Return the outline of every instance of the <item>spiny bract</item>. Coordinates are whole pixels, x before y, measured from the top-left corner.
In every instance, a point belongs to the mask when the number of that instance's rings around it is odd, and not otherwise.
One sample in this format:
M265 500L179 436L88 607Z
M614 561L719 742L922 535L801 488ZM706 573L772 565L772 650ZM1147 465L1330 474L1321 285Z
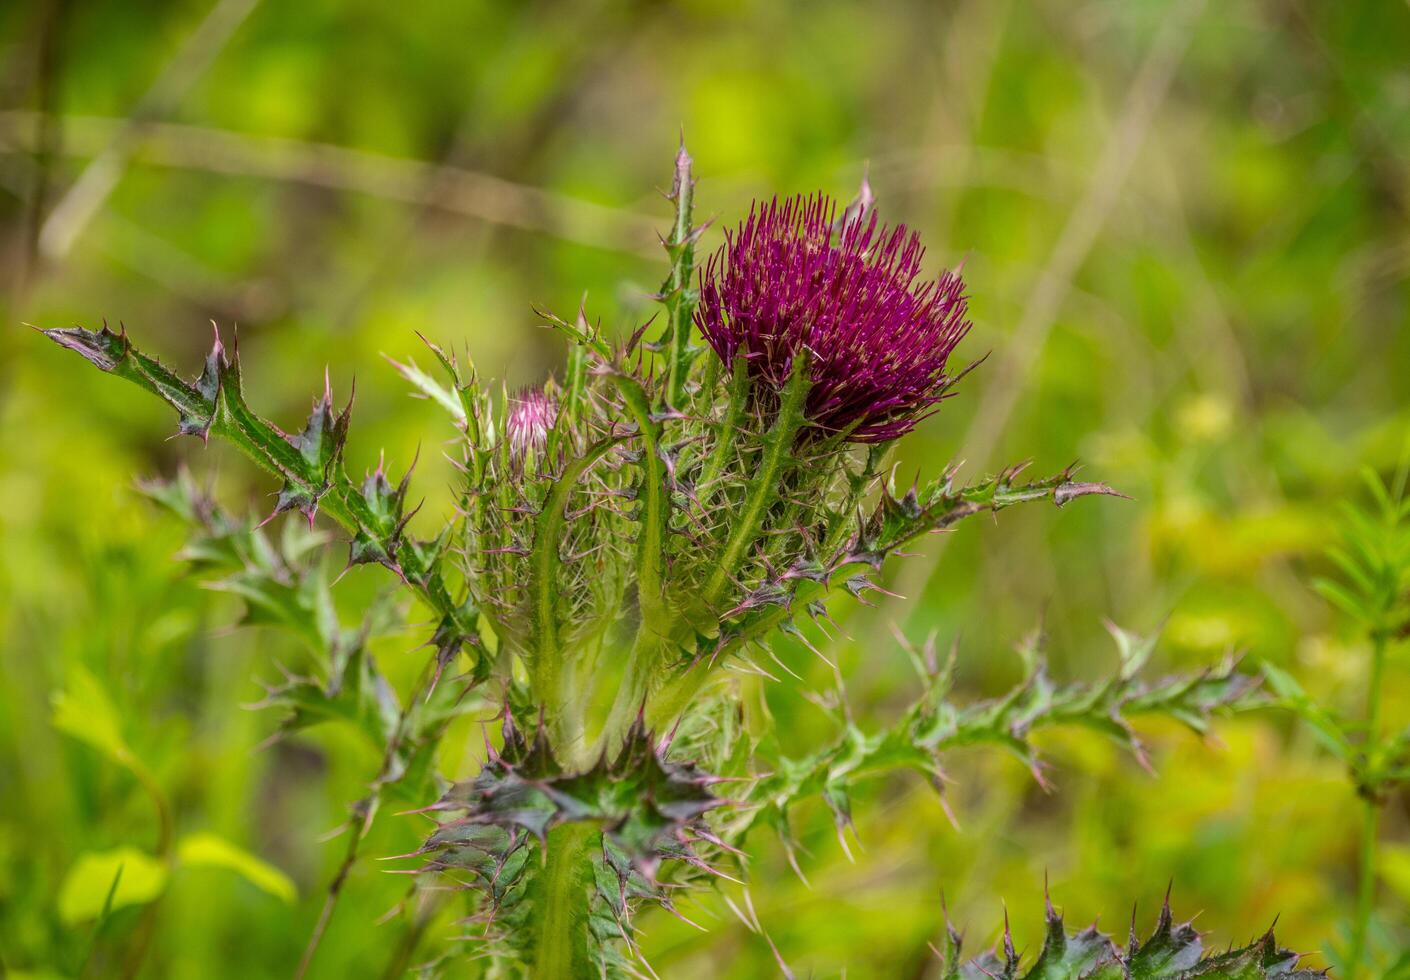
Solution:
M1066 931L1062 916L1047 902L1044 940L1033 962L1024 969L1007 924L997 949L965 962L961 954L961 936L947 921L944 948L936 951L944 964L943 980L1198 980L1272 980L1322 980L1326 972L1297 969L1302 956L1279 946L1271 929L1246 946L1207 953L1200 933L1189 922L1177 924L1172 915L1168 894L1151 935L1141 942L1133 923L1124 949L1093 925L1073 934Z

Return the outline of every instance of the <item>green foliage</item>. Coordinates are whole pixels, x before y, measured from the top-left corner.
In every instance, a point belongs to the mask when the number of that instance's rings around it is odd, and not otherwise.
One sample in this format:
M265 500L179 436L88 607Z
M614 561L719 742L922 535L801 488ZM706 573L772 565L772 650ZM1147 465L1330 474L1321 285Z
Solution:
M106 851L84 853L67 873L59 895L59 913L70 926L100 917L108 910L153 902L166 891L172 870L212 868L234 872L255 887L287 904L291 904L297 899L297 888L287 874L216 834L203 831L186 836L177 843L173 863L132 847L121 847Z
M401 629L405 614L385 591L366 607L356 627L340 625L325 569L329 540L294 523L285 524L282 540L275 545L258 525L233 518L221 508L183 471L176 481L144 484L144 491L192 524L192 536L180 554L210 588L238 596L246 606L242 621L248 625L277 625L304 639L313 655L313 675L286 672L281 682L269 685L257 707L273 709L280 715L279 733L288 734L326 723L341 723L360 734L384 759L371 796L357 806L363 812L373 812L384 792L403 802L420 802L436 787L432 760L444 729L455 718L483 707L483 702L466 696L472 675L439 684L447 659L438 633L436 655L423 671L421 689L406 699L395 693L369 648L374 639Z
M123 847L109 851L88 853L81 856L65 877L58 899L59 914L70 926L97 918L108 910L151 902L162 894L167 884L168 868L164 862L132 847Z
M1343 544L1329 548L1327 555L1340 573L1341 579L1319 578L1314 584L1318 592L1376 640L1385 641L1410 635L1410 497L1406 493L1406 482L1410 474L1410 465L1403 464L1392 486L1387 486L1374 471L1363 473L1365 485L1372 498L1370 507L1364 508L1347 503L1341 508Z
M182 866L192 868L216 868L232 871L260 890L288 904L293 904L297 897L297 886L284 872L217 835L207 832L188 835L179 842L176 849L177 859Z
M92 673L80 667L73 670L66 688L53 696L53 724L59 730L89 745L105 755L112 761L135 772L147 772L124 738L118 711L99 681Z
M1359 869L1359 899L1342 962L1353 980L1368 960L1374 965L1377 955L1368 949L1373 924L1379 867L1381 809L1410 782L1410 725L1395 733L1383 730L1385 676L1389 652L1410 636L1410 496L1410 448L1410 444L1389 487L1375 472L1365 471L1362 477L1371 497L1370 508L1346 503L1342 509L1342 543L1327 550L1328 558L1340 573L1340 578L1319 578L1314 584L1317 591L1342 613L1369 642L1370 650L1362 719L1352 720L1307 693L1294 677L1269 663L1263 669L1281 704L1311 727L1320 743L1346 768L1363 806Z

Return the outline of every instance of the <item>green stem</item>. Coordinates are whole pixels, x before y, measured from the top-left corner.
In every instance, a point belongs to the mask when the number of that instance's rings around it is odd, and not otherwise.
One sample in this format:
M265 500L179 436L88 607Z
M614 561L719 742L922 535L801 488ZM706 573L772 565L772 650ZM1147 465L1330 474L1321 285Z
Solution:
M652 687L652 681L661 670L668 640L643 626L638 631L636 639L628 656L627 663L614 700L598 737L587 755L594 759L604 750L613 751L642 708Z
M710 670L705 663L695 665L688 671L670 679L648 703L646 711L646 724L654 731L668 731L686 710L710 675Z
M1366 800L1364 804L1358 873L1358 895L1351 950L1347 972L1348 980L1356 980L1361 971L1370 919L1374 910L1377 839L1379 834L1380 808L1374 801Z
M589 889L593 879L592 856L600 836L598 828L589 823L571 822L552 829L547 836L544 865L536 880L536 911L529 955L533 968L532 976L549 980L588 980L599 975L592 963L589 947Z
M874 444L868 447L866 459L858 475L849 477L849 488L847 498L828 529L819 553L824 560L831 560L839 547L843 544L847 534L856 527L855 513L888 451L888 446Z
M1377 857L1381 803L1369 792L1363 794L1363 817L1358 874L1358 896L1351 948L1347 969L1348 980L1357 980L1366 952L1366 940L1375 905ZM1387 641L1383 630L1377 629L1373 636L1372 662L1366 701L1367 735L1364 751L1368 760L1375 760L1379 757L1381 739L1382 691L1385 668Z
M353 806L353 814L346 831L349 836L343 859L327 887L323 905L294 973L294 980L302 980L311 964L342 895L346 881L359 857L361 845L369 833L380 808L384 792L406 773L398 766L398 758L409 732L409 726L413 711L423 700L436 676L432 663L426 663L422 668L416 685L408 695L399 713L395 727L385 749L377 776L372 782L370 794ZM446 716L426 737L438 743L452 718Z
M558 745L567 751L581 736L581 732L561 730L569 724L573 713L562 709L570 694L564 690L564 652L559 637L559 592L558 573L561 562L559 549L567 519L566 508L579 477L615 443L615 437L599 441L565 465L537 518L530 564L530 588L534 634L531 667L534 691L555 729Z
M746 406L749 383L749 374L747 360L739 356L734 363L728 389L729 397L725 415L719 427L714 445L696 482L697 489L702 507L713 497L715 484L735 450L735 438Z
M1379 747L1381 738L1382 692L1386 661L1387 643L1383 630L1378 629L1373 640L1372 661L1371 673L1368 686L1366 707L1368 736L1368 749Z
M803 423L803 407L809 388L807 360L801 357L795 361L792 374L783 391L776 420L764 438L761 456L730 535L704 592L707 607L718 604L737 572L746 551L758 537L768 508L778 497L780 471Z
M664 394L666 407L678 408L683 404L685 384L694 354L691 346L692 314L697 300L689 285L694 269L695 234L692 228L693 182L690 157L682 144L676 159L673 192L676 208L675 220L667 246L672 262L670 273L663 292L669 320L668 376Z
M762 453L730 535L703 594L707 606L717 605L730 585L748 549L758 537L770 506L777 500L785 461L803 424L803 407L809 388L807 361L799 359L783 392L777 417L763 440ZM652 690L652 680L659 673L669 638L662 633L649 636L643 627L631 652L623 682L604 730L602 744L610 745L612 740L620 736ZM666 682L661 696L648 703L648 725L654 730L666 730L695 696L708 670L701 664L693 669ZM733 449L733 436L743 412L747 391L747 365L736 364L724 430L705 468L701 485L707 495L709 482Z
M876 550L877 559L934 530L951 528L966 518L982 512L996 512L1020 503L1053 497L1066 483L1065 476L1016 487L1001 487L996 480L981 486L945 494L916 515L867 546ZM756 609L731 625L728 641L717 651L707 654L709 662L722 661L751 642L762 639L792 617L794 610L826 595L833 585L872 568L869 560L857 560L832 567L826 582L807 580L799 582L788 604ZM684 712L711 674L710 663L700 663L667 679L646 704L646 725L654 731L667 731ZM880 454L871 457L863 476L880 463ZM842 542L841 531L835 528L829 536L837 546Z
M642 386L633 377L613 373L612 378L622 393L626 407L636 425L641 443L642 482L639 494L642 506L637 544L637 568L638 600L645 628L664 634L669 628L669 615L666 609L662 568L666 553L667 509L667 475L660 449L661 423L652 416L648 397Z

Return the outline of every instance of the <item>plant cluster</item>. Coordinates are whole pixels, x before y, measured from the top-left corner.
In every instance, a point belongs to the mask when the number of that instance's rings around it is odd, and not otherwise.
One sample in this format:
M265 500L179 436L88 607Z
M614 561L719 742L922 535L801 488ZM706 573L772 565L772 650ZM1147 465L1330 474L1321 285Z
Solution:
M179 413L179 433L228 439L282 482L273 513L300 512L277 545L253 523L230 517L186 478L150 490L196 528L187 556L202 576L245 599L251 619L288 626L305 639L320 669L270 686L265 704L281 710L283 732L333 720L352 725L379 747L384 760L356 816L307 964L368 828L389 799L437 821L419 854L421 875L462 885L470 902L476 953L505 973L554 978L651 974L635 945L633 919L644 905L672 908L679 888L745 873L739 850L760 822L790 839L789 808L809 795L826 800L845 842L853 786L890 770L915 770L942 784L944 754L961 745L994 744L1011 750L1043 780L1032 732L1053 724L1091 728L1144 754L1131 720L1160 713L1203 732L1213 712L1251 704L1254 682L1231 663L1184 677L1150 676L1154 640L1113 628L1120 655L1114 675L1093 684L1060 684L1048 674L1041 635L1021 647L1026 675L1008 694L960 705L933 643L909 650L922 680L918 699L890 728L864 732L840 709L837 740L804 758L787 758L727 688L739 672L769 673L756 659L780 633L800 636L800 619L826 620L833 596L880 592L874 576L887 560L921 536L1024 503L1114 493L1069 471L1027 480L1020 465L968 484L951 468L924 485L899 486L885 464L889 445L940 406L964 372L950 362L967 329L965 288L957 272L923 279L923 251L914 233L879 223L868 188L845 208L822 196L761 204L698 271L690 157L681 149L669 197L675 204L660 318L615 339L580 311L574 319L542 314L569 346L561 378L527 390L495 393L465 360L429 343L438 374L399 364L403 376L447 411L458 432L456 514L427 537L415 532L407 474L394 480L383 466L357 481L344 463L353 402L338 410L326 385L303 429L287 434L247 406L236 347L218 337L193 382L135 348L124 330L51 329L51 339L166 400ZM1155 937L1124 952L1093 932L1067 937L1058 921L1031 976L1289 977L1296 959L1267 938L1237 953L1204 958L1190 929L1172 930L1167 909ZM390 594L349 627L334 612L314 521L321 512L347 533L347 564L378 564L434 618L418 688L399 696L380 674L367 640L410 612ZM451 783L434 770L435 749L449 720L474 708L498 716L500 733L475 777ZM956 942L946 952L947 976L1019 976L1011 944L1002 960L960 966Z
M1387 976L1410 976L1410 953L1398 950L1389 930L1374 918L1382 812L1395 794L1410 785L1410 726L1392 732L1385 721L1387 665L1393 649L1410 637L1410 455L1405 458L1390 485L1369 469L1362 475L1371 499L1370 506L1345 504L1341 512L1341 542L1327 551L1337 575L1316 580L1316 589L1354 628L1368 647L1369 659L1360 718L1313 698L1290 673L1268 663L1262 669L1282 705L1311 727L1321 745L1344 765L1362 810L1357 863L1358 899L1347 942L1338 957L1352 980L1380 960L1395 958Z

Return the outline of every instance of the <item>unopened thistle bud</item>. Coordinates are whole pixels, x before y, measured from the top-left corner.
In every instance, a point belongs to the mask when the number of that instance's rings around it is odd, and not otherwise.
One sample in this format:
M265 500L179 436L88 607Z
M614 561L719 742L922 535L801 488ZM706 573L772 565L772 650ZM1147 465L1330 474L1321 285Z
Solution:
M805 416L824 432L840 432L853 442L886 442L907 432L936 406L955 379L946 373L947 359L969 328L963 282L957 273L945 272L936 280L918 282L924 251L918 236L903 225L879 225L874 212L838 222L838 204L824 194L757 205L703 269L696 323L722 362L734 368L741 357L754 379L771 389L782 389L800 353L809 352L811 383Z
M516 468L522 468L541 457L546 447L549 432L556 422L557 406L545 392L537 388L524 388L508 397L505 430L511 461Z

